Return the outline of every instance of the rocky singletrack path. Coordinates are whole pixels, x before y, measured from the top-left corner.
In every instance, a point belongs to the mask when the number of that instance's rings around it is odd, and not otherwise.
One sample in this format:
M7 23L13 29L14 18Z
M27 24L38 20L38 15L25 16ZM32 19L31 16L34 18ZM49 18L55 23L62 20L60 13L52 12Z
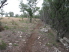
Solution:
M31 34L31 35L26 42L26 44L23 50L23 52L32 52L32 47L34 43L38 36L38 30L42 24L39 22L35 27L34 29L33 27L33 30Z

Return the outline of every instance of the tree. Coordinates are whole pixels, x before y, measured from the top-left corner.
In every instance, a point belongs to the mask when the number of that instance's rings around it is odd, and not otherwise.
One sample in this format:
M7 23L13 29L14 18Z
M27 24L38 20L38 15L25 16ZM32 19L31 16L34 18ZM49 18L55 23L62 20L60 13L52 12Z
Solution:
M2 16L2 18L4 14L4 10L2 8L0 13Z
M15 17L19 17L19 14L16 14Z
M9 15L6 11L5 16L6 17L10 17L7 15Z
M28 17L28 13L24 12L23 15L24 18L27 18Z
M25 12L25 11L29 14L30 18L30 22L32 22L33 14L40 9L38 8L40 7L35 6L37 5L37 0L27 0L28 3L26 4L24 4L21 0L20 5L21 12Z
M24 15L22 13L20 16L22 19L23 20Z
M9 12L9 16L12 17L14 17L14 13L13 12Z
M8 1L6 0L0 0L0 4L1 4L0 8L1 8L5 5L8 5L4 3Z
M65 34L69 32L69 14L68 16L69 12L69 0L44 0L43 5L43 9L42 10L43 14L41 13L39 14L43 15L43 18L40 19L43 19L44 22L48 24L49 24L54 28L57 30L57 40L60 36L60 38L63 38ZM49 23L47 23L47 22L48 22Z
M0 0L0 9L6 4L4 3L8 1L6 0ZM0 20L0 33L3 29L4 31L4 27L2 27L2 24ZM3 14L2 12L1 14Z

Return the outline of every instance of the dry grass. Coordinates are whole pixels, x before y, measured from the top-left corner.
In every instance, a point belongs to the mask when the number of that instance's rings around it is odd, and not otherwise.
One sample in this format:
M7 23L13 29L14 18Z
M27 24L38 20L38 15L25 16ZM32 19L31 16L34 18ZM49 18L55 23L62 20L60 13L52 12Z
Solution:
M37 18L36 21L34 19L32 19L33 21L34 22L30 23L28 18L24 18L22 21L22 18L18 18L10 17L3 17L3 19L1 19L2 25L7 29L13 29L20 30L25 32L29 31L28 32L32 31L32 30L35 25L36 24L33 24L38 22L35 22L40 20L38 19Z
M0 21L7 22L5 21L9 22L13 20L16 21L23 20L21 18L17 18L11 17L2 17L4 18ZM24 18L24 20L29 20L26 18Z

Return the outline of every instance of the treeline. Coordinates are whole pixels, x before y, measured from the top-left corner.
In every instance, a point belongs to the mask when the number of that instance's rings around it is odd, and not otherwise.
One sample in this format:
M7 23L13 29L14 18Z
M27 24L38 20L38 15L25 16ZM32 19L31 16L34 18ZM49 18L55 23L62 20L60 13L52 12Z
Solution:
M65 34L69 32L69 0L44 0L42 10L40 12L41 17L40 17L42 21L46 23L47 24L51 25L51 27L57 30L57 40L60 36L60 38L63 38Z
M21 17L25 18L29 17L29 14L24 12L25 13L19 14L14 14L14 12L4 12L4 10L2 8L0 13L1 17ZM34 17L35 18L39 18L39 14L35 15L33 15L32 19Z
M8 17L27 17L27 13L23 14L14 14L14 12L6 12L6 14L2 8L0 14L0 16L1 14L3 18L3 16Z

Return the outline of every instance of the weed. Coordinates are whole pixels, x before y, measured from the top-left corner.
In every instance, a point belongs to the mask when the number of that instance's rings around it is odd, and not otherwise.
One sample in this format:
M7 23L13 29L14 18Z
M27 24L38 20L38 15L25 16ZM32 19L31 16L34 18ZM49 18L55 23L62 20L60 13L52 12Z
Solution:
M15 33L15 31L12 31L12 33Z
M29 27L25 27L26 31L28 28Z
M54 41L50 43L52 44L52 45L57 47L59 45Z
M1 36L0 36L1 39L3 37Z
M18 25L13 19L11 23L13 24L11 25Z
M46 43L46 46L51 46L51 43Z
M26 32L26 30L21 30L22 32Z
M2 50L6 49L7 45L4 41L1 41L0 48L0 50Z
M18 44L13 44L13 46L18 46Z
M49 35L54 36L54 34L50 32L49 31Z
M9 29L9 27L8 26L4 26L5 29Z

